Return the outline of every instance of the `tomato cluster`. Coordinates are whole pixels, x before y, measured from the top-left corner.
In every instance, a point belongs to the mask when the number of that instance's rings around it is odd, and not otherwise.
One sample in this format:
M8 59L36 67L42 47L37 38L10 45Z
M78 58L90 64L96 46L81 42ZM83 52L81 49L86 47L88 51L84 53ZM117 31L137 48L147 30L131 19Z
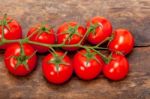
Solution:
M50 82L56 84L61 84L69 80L74 72L80 79L87 80L91 80L96 78L103 72L104 76L111 80L120 80L126 77L128 73L129 69L129 64L125 56L132 51L134 44L134 39L132 35L128 30L124 29L117 29L112 32L112 25L106 18L98 16L93 18L87 22L86 26L79 25L77 22L66 22L59 26L56 33L50 25L42 23L41 24L37 24L30 28L25 38L22 39L22 31L21 27L17 21L5 15L4 17L0 18L0 49L6 49L5 53L4 58L5 65L9 72L17 76L23 76L27 75L35 69L37 61L37 56L36 52L39 53L45 53L49 52L49 54L44 57L42 61L42 71L45 78ZM107 48L110 55L105 55L100 52L100 45L105 42L107 44ZM71 59L68 53L72 53L73 50L77 53ZM63 49L56 50L57 47L61 47Z

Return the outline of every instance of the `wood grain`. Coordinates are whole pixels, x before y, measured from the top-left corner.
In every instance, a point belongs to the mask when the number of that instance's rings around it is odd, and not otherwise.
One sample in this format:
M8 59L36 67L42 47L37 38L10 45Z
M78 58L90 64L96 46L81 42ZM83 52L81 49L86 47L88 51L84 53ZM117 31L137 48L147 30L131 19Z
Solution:
M108 80L101 75L97 79L90 81L83 81L79 79L74 75L69 82L63 85L59 86L53 85L47 82L42 75L41 66L41 59L44 57L40 55L37 68L30 75L26 77L16 77L10 74L7 70L4 65L3 58L3 53L0 52L0 99L30 99L64 99L150 99L150 67L149 63L150 59L150 27L149 29L150 23L150 4L149 0L23 0L0 0L0 12L2 16L5 13L15 18L19 21L22 26L24 34L25 35L29 28L31 26L39 22L45 21L50 24L55 25L55 30L57 30L57 26L61 24L66 21L77 21L82 24L85 25L86 20L98 15L103 16L107 18L112 22L114 29L119 28L126 28L130 30L133 34L135 38L135 46L140 46L133 49L135 50L129 55L128 54L128 58L130 65L130 72L127 78L121 81L115 82Z

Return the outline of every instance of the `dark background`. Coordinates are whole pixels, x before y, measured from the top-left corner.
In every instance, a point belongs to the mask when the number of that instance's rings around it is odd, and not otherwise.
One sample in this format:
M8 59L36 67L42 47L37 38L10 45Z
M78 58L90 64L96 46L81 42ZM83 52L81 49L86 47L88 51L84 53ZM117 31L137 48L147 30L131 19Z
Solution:
M76 77L72 77L71 81L61 86L57 86L50 84L43 78L41 68L41 60L39 63L35 71L30 74L29 76L20 78L21 77L16 77L10 74L6 69L4 65L3 58L3 53L0 53L0 99L14 98L23 99L31 98L42 99L48 98L57 99L67 99L65 98L74 99L134 99L150 99L150 63L149 65L150 57L150 0L24 0L26 1L20 0L0 0L0 11L1 17L5 13L19 21L22 26L24 35L28 31L29 27L39 22L45 21L49 24L56 26L55 29L59 25L66 21L76 21L81 24L85 25L85 21L95 16L103 16L109 19L112 23L114 29L119 28L125 28L131 31L135 38L135 47L133 52L127 57L129 61L130 65L130 72L127 78L121 81L113 82L108 80L102 76L100 76L96 79L92 81L84 81L80 80ZM43 56L41 55L39 61Z

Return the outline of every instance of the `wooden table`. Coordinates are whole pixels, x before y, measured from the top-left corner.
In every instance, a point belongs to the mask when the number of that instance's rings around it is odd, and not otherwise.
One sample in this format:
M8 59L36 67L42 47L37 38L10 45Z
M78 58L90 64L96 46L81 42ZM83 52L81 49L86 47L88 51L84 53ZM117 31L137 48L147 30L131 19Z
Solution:
M130 72L127 78L121 81L115 82L108 80L102 76L100 76L96 79L91 81L83 81L74 76L69 82L63 85L59 86L53 85L47 82L42 75L40 59L44 56L40 56L36 70L26 77L16 77L10 74L6 69L4 65L3 58L3 53L0 53L0 99L16 98L21 99L26 99L30 98L37 99L43 99L47 98L58 99L67 99L65 98L72 99L150 99L150 1L148 0L23 0L0 0L0 12L2 16L5 12L6 13L15 18L19 21L23 28L24 35L28 30L28 28L36 23L40 22L45 21L50 24L55 25L56 27L66 21L77 21L84 25L86 20L98 15L103 16L109 19L112 23L114 29L119 28L126 28L130 30L133 34L135 38L135 46L134 50L131 54L127 56L130 64Z

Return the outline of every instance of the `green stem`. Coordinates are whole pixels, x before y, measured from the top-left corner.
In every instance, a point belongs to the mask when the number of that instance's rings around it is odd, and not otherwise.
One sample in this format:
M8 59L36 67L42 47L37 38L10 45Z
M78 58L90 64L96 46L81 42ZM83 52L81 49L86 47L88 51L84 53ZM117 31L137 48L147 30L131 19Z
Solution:
M103 41L96 45L97 47L109 40L110 40L110 37L107 37L107 38L103 40Z
M100 55L105 62L106 64L108 62L108 58L104 55L98 51L96 50L104 50L108 48L106 48L95 46L90 46L78 44L73 44L71 45L67 44L69 45L65 44L48 44L42 43L31 41L26 38L23 39L11 40L4 39L3 42L3 44L8 43L16 42L27 43L31 44L38 45L50 48L54 53L54 51L53 47L78 47L83 48L87 50L87 49L91 49L95 52Z
M108 57L105 56L105 55L98 51L93 48L91 48L93 51L100 55L105 62L106 64L108 61Z
M3 43L4 38L5 40L4 33L4 21L2 19L2 35L1 40Z
M80 45L82 42L90 32L91 29L89 27L88 29L78 44Z
M86 49L86 48L91 49L92 48L102 50L108 49L106 48L94 46L89 46L85 45L73 44L71 45L67 44L69 45L65 44L48 44L36 42L32 41L28 41L27 43L38 45L47 47L51 48L52 47L78 47Z
M3 40L3 44L7 43L11 43L20 42L20 41L32 44L37 45L43 46L46 47L50 47L48 48L53 47L74 47L87 48L91 48L89 49L93 48L99 50L104 50L108 48L106 48L94 46L81 45L77 44L70 44L72 45L66 44L48 44L42 43L31 41L27 39L23 38L25 39L10 40L5 40L7 39Z
M49 47L52 51L54 54L54 55L58 55L57 54L53 47Z
M28 36L26 34L26 38L30 39L33 35L40 31L40 29L36 29L33 33Z
M22 39L10 40L5 39L4 29L5 27L7 28L6 22L7 24L6 16L6 14L1 22L2 30L2 35L0 45L2 45L8 43L20 42L21 43L21 47L23 43L27 43L37 45L46 47L50 48L53 53L56 54L56 53L54 49L54 48L59 47L77 47L82 48L88 51L88 50L92 50L101 56L104 61L107 62L109 58L104 55L98 51L96 50L103 50L108 48L99 47L102 43L107 42L105 41L112 39L109 37L105 39L105 40L98 44L94 46L84 45L82 45L83 40L87 37L90 32L97 27L97 25L95 26L90 26L87 30L85 34L84 34L82 38L79 42L80 43L74 44L65 44L65 43L69 38L69 37L73 35L74 31L73 30L73 33L71 29L70 32L67 38L62 44L48 44L32 41L29 40L34 34L41 31L42 29L43 28L38 28L31 34L29 36ZM75 30L76 30L75 32L75 34L78 28L78 25L77 27L72 28ZM44 25L41 26L44 27ZM22 57L24 55L23 53Z
M21 41L19 40L24 40L22 39L10 40L6 40L6 39L2 41L5 43L13 43Z

